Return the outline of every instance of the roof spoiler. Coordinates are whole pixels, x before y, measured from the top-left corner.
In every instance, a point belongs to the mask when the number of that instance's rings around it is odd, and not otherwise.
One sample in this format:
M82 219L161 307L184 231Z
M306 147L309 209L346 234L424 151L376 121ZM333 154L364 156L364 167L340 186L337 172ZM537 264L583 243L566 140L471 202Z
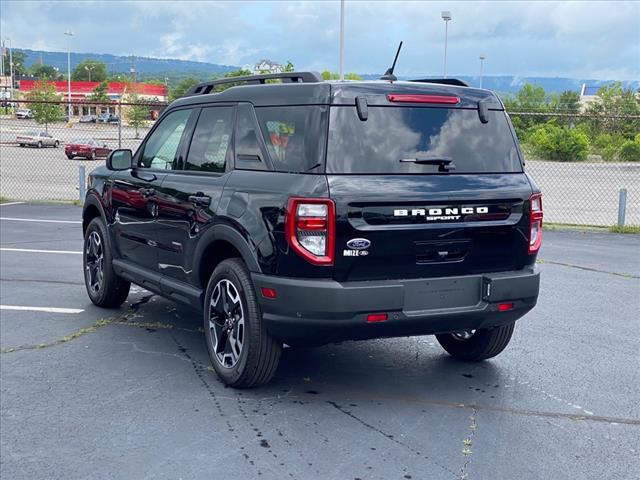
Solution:
M323 82L322 76L316 72L283 72L281 73L266 74L234 77L228 77L198 84L193 87L187 92L186 96L199 95L208 94L212 92L215 86L229 84L238 84L257 85L266 84L268 80L282 80L283 83L312 83Z
M426 83L430 83L450 85L456 86L469 87L467 83L459 79L453 78L446 78L442 79L420 79L408 80L411 82Z

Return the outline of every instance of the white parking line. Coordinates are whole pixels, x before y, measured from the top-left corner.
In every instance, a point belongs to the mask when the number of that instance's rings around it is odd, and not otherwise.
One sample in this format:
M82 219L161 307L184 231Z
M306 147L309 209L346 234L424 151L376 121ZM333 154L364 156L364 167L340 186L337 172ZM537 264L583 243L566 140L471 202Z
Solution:
M6 203L0 203L0 206L7 206L14 205L23 204L26 202L8 202Z
M73 314L80 313L84 311L83 309L64 308L52 307L42 307L22 306L4 305L0 305L0 310L28 311L42 312L53 313L62 313Z
M51 250L29 249L15 248L1 247L0 251L23 252L32 253L40 253L63 254L67 254L82 255L82 251L77 251L55 250Z
M0 220L13 221L33 222L50 223L76 224L81 224L81 221L59 220L37 219L14 218L12 217L0 217Z

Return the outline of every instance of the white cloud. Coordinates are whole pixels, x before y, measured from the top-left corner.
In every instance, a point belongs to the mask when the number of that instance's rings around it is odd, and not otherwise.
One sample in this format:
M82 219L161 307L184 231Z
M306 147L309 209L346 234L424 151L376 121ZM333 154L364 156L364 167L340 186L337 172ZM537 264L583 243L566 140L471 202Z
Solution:
M399 39L405 42L396 72L406 75L437 75L442 73L444 25L440 17L441 10L451 10L453 18L449 25L449 73L477 74L479 52L486 54L485 75L502 74L594 77L614 74L621 79L640 79L640 2L619 2L381 2L346 0L345 68L362 73L382 73L391 61ZM339 1L186 2L168 1L118 2L118 9L110 2L38 2L3 0L1 24L3 35L11 37L15 46L51 50L66 50L66 43L62 32L70 25L76 32L71 46L75 51L171 57L236 65L252 63L264 57L279 61L292 60L297 67L336 70L338 62Z

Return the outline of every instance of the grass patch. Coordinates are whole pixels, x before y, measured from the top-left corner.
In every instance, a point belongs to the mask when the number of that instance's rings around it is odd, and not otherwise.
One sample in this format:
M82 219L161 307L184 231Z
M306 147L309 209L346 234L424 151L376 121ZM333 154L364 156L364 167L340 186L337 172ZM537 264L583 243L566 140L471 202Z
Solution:
M5 203L11 202L9 201L11 200L3 196L0 196L0 204Z
M610 227L605 226L589 225L577 224L565 223L543 222L543 230L581 230L586 231L607 232Z
M640 225L627 225L623 226L613 225L613 226L609 228L609 231L613 233L632 234L640 234Z

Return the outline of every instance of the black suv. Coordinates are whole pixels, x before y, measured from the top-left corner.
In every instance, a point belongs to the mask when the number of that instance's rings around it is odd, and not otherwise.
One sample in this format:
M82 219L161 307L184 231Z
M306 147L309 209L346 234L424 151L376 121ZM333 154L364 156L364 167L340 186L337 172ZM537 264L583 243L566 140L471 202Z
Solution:
M168 107L136 151L115 150L105 164L92 172L83 214L85 280L89 296L96 305L114 308L125 301L131 283L202 311L206 342L213 366L226 385L249 387L269 382L277 367L283 345L315 345L338 341L396 336L434 334L447 352L461 360L478 361L498 355L510 341L515 321L535 306L540 286L535 260L541 244L542 206L539 189L523 169L523 160L513 128L499 98L490 91L472 88L456 80L424 80L409 82L324 82L317 74L301 72L236 78L200 84ZM215 94L232 81L234 86Z

